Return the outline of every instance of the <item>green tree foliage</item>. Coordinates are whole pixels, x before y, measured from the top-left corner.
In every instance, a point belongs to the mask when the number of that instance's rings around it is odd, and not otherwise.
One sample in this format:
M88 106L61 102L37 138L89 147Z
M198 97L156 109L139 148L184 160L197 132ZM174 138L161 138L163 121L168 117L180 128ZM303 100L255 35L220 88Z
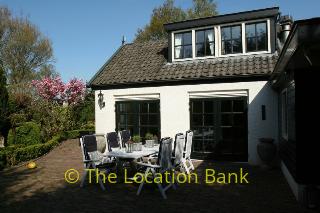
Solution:
M174 6L174 0L166 0L162 6L156 7L153 11L151 16L150 23L146 25L143 29L138 29L135 40L137 42L141 42L151 40L155 40L166 39L168 35L167 34L163 26L164 24L174 22L190 19L200 18L209 16L213 16L218 14L216 10L216 3L211 0L193 0L193 4L192 8L185 10L179 7Z
M3 63L4 63L2 58L1 51L0 54L0 135L6 123L7 114L8 102L8 97L7 84L6 80L5 71L2 67ZM5 8L0 8L0 38L1 38L4 33L4 29L6 25L8 18L10 15L9 11ZM0 39L0 50L1 49L5 42Z
M0 134L5 126L7 118L8 100L8 94L6 86L6 78L4 74L4 72L0 67Z
M9 132L8 137L8 144L11 145L15 145L19 144L28 145L41 143L41 139L40 128L37 123L31 122L25 122L14 130L11 129Z
M41 126L41 133L42 137L45 141L50 139L54 135L58 133L63 131L72 130L75 126L74 120L72 116L70 107L62 106L57 103L50 102L46 100L42 99L33 100L28 108L28 114L31 120L35 122Z
M0 6L0 70L5 73L6 79L8 84L7 89L9 96L9 105L8 113L19 113L17 114L25 113L27 106L29 106L31 102L33 94L33 90L30 86L30 81L34 79L39 79L45 76L54 76L58 74L51 63L53 60L51 43L50 43L49 39L42 35L41 33L28 19L20 17L13 17L8 9Z
M0 26L0 54L2 61L1 68L6 72L9 83L16 84L27 82L33 79L39 70L53 60L51 43L48 38L42 35L35 25L29 22L29 20L24 18L12 18L8 9L0 8L0 16L3 20Z
M206 17L218 15L217 11L217 7L213 0L193 0L193 7L188 10L187 9L188 19L190 19L201 18Z
M94 115L95 109L94 103L95 98L94 93L95 92L91 91L85 96L84 100L76 105L73 105L71 110L72 112L72 118L73 118L77 128L80 129L84 128L85 129L89 129L93 127L95 119L95 113Z

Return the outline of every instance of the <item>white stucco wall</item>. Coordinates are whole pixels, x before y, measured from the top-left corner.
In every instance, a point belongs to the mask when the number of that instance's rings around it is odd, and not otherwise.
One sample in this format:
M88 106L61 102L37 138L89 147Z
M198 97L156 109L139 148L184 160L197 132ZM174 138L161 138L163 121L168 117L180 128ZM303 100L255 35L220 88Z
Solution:
M256 146L260 137L271 137L276 139L278 133L277 110L277 95L266 81L258 81L254 82L219 83L211 84L186 85L172 86L150 87L125 89L105 90L101 90L104 95L105 107L101 109L98 105L98 93L101 91L95 91L95 107L96 129L96 133L107 133L115 130L115 96L122 95L160 94L161 128L161 137L174 137L175 134L179 132L184 132L190 128L189 101L189 93L196 91L214 91L237 90L247 90L249 103L248 110L248 142L249 164L259 164L260 162L259 158L257 155ZM261 115L261 105L266 105L266 120L262 122Z

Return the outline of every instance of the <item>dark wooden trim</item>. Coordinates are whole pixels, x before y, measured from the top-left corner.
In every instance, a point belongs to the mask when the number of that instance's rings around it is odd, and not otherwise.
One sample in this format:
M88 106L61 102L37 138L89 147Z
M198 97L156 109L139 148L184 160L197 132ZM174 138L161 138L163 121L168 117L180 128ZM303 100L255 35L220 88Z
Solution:
M216 16L196 19L191 20L187 20L179 22L164 24L165 30L170 31L186 29L196 27L218 24L230 23L238 21L244 21L258 19L278 16L279 12L279 7L271 7L273 8L268 8L256 10L240 12L236 13L220 15Z

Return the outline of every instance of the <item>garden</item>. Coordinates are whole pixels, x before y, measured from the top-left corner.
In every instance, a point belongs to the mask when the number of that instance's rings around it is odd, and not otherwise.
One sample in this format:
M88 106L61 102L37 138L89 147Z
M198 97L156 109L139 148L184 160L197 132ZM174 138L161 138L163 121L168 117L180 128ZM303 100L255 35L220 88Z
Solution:
M50 40L46 37L25 17L13 17L8 9L0 6L0 116L0 169L11 166L34 159L48 152L62 141L71 138L77 138L82 131L90 131L94 130L94 93L88 89L83 81L77 78L73 78L65 83L61 79L59 72L55 70L53 53Z

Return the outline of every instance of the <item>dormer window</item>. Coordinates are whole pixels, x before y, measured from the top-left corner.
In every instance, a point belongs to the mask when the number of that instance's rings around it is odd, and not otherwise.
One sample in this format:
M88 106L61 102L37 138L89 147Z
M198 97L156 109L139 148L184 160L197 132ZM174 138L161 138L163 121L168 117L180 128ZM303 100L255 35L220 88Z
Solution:
M235 26L231 26L221 27L221 51L222 55L231 54L242 53L242 40L241 33L242 35L241 29L241 25L237 25Z
M231 23L227 23L195 27L187 29L183 29L171 32L171 45L170 52L172 61L178 61L210 59L218 57L227 57L243 55L251 55L256 54L271 53L274 44L271 37L272 35L271 20L266 18L262 19L250 20Z
M209 29L205 30L197 30L195 34L196 36L196 57L213 56L215 47L214 44L214 30L212 29Z
M246 52L266 51L268 50L268 46L267 27L267 23L265 22L262 22L258 23L254 23L246 24L245 28L246 32Z
M192 53L192 35L191 31L187 32L174 34L174 55L175 59L181 59L188 58L192 58L193 54Z

